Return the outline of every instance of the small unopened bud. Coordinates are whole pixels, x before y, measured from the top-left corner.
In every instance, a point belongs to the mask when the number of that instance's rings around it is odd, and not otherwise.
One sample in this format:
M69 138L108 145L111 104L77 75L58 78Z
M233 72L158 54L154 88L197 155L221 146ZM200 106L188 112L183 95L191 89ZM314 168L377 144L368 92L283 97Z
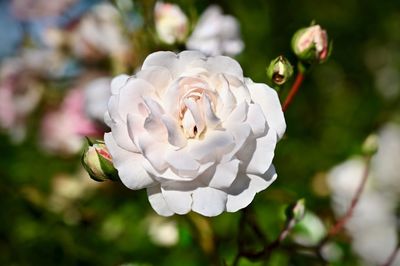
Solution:
M89 145L85 150L82 157L82 163L84 167L89 174L91 178L97 181L113 180L114 181L119 180L118 173L116 169L114 168L112 160L108 150L106 146L103 142L99 141L93 142L89 141Z
M294 35L292 39L292 49L299 59L308 63L321 63L325 62L328 58L330 54L331 45L328 41L328 37L327 32L318 25L314 25L309 27L298 30Z
M278 85L283 85L293 74L293 68L289 61L284 57L282 56L278 56L278 57L271 61L271 62L267 69L267 74L268 78Z
M183 12L178 5L173 4L169 3L157 2L155 6L154 14L155 18L155 23L156 31L158 36L161 41L167 44L173 44L177 42L183 42L187 36L188 32L188 20L186 16Z
M297 223L302 220L305 214L305 200L303 199L299 199L298 201L293 204L290 205L286 210L286 216L288 221L294 220Z
M379 144L378 137L376 134L370 134L365 140L362 146L362 151L364 155L368 155L369 156L374 154L377 152Z

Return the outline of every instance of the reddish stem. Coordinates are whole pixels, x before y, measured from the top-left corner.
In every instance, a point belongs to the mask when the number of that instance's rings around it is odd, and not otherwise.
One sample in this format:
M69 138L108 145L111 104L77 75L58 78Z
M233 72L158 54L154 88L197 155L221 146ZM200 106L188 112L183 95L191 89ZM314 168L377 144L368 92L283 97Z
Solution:
M398 251L399 253L400 247L397 247L392 253L388 259L384 264L381 265L384 266L388 266L392 265L396 258Z
M357 189L356 193L351 202L351 204L348 210L344 216L330 229L329 234L331 236L335 235L340 232L343 227L346 223L351 217L356 206L364 189L369 173L369 166L371 158L369 155L366 159L365 169L364 170L361 182L358 188Z
M292 86L288 95L286 98L282 108L283 112L285 112L295 96L301 85L304 79L304 75L302 72L298 72L296 79Z
M366 162L363 174L362 179L357 189L356 193L352 199L349 209L347 211L344 216L339 219L330 229L328 233L319 243L317 247L317 252L320 252L321 248L328 242L330 238L338 234L343 228L343 227L348 221L351 217L356 206L364 189L369 173L369 172L371 157L369 154L367 157L366 155Z

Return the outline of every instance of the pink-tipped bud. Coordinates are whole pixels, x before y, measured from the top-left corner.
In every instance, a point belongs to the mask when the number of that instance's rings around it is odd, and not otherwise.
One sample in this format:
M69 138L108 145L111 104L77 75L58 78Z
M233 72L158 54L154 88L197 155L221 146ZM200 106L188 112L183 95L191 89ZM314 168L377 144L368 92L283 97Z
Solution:
M310 63L316 62L319 63L325 62L328 58L330 54L331 45L328 41L328 36L326 30L322 29L319 25L314 25L309 27L298 30L294 35L292 39L292 48L294 52L300 60Z
M106 146L103 142L97 141L93 143L89 141L89 145L85 150L82 157L82 163L86 170L89 174L91 178L97 181L114 180L119 180L118 174L116 169L115 169L113 164L112 159Z

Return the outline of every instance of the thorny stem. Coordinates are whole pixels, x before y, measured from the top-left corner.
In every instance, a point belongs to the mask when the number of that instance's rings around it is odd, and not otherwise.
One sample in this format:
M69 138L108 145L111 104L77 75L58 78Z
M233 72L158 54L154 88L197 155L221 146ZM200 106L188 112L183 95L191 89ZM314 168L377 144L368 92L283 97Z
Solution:
M304 73L300 71L299 71L296 77L295 81L292 86L286 98L282 108L283 112L285 112L288 108L294 98L302 83L304 79Z

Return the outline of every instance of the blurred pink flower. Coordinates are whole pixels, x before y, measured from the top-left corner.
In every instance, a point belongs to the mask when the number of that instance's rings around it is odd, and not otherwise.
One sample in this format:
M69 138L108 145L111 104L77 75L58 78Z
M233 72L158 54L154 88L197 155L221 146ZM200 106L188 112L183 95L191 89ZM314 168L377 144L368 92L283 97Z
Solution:
M83 90L79 89L72 89L66 96L60 108L57 110L47 113L43 119L41 130L41 143L44 149L52 153L60 153L64 155L69 155L77 153L81 148L84 143L84 136L97 136L102 133L100 129L96 127L96 125L85 116L84 109L84 99Z

